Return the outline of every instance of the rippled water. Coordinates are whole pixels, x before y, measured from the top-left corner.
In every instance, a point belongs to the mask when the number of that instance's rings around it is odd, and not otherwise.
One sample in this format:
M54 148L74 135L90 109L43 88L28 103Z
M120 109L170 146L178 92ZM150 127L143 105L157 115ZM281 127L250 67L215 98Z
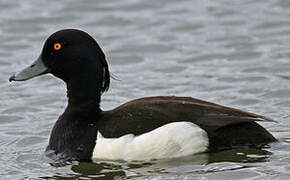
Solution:
M0 0L0 87L1 91L0 108L0 179L109 179L114 178L147 179L285 179L290 179L290 146L288 142L290 135L290 114L290 2L283 0L237 0L233 1L187 0L159 0L89 1L65 0L61 1L15 0ZM113 81L110 91L103 96L102 109L111 109L129 100L145 96L166 95L191 96L265 115L274 118L279 123L262 123L262 125L271 131L281 142L272 144L263 150L247 149L239 149L210 154L204 154L173 160L156 161L144 163L101 162L95 163L55 164L43 155L51 129L55 121L66 105L65 85L60 81L50 76L45 76L21 83L8 83L8 77L14 72L31 63L39 54L45 40L51 33L63 28L79 28L88 32L96 38L105 51L111 70L121 81Z

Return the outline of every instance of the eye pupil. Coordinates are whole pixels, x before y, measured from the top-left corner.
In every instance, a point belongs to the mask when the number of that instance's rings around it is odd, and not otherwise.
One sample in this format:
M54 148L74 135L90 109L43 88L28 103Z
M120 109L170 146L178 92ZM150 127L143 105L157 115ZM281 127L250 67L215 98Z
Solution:
M55 43L54 46L55 51L56 50L60 50L61 48L61 44L59 43Z

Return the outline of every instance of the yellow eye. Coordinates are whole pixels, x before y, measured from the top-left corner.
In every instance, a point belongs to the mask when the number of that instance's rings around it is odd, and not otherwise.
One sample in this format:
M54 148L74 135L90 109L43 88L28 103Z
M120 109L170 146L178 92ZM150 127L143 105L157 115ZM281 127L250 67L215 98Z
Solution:
M61 48L61 44L59 43L55 43L54 46L55 51L56 50L60 50Z

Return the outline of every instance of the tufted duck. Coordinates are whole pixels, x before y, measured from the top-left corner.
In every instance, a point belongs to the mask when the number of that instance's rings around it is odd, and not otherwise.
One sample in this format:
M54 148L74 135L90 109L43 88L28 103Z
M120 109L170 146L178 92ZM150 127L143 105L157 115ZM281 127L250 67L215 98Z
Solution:
M271 134L255 121L270 120L263 116L188 97L177 97L171 96L149 97L139 99L128 102L110 111L101 111L100 104L102 93L108 90L110 82L109 68L103 52L95 40L88 34L82 31L73 29L65 29L54 33L46 40L40 56L32 65L10 77L9 81L23 81L43 74L50 73L64 81L67 87L68 104L64 112L55 123L46 152L60 160L68 160L89 161L97 159L120 160L144 160L179 157L209 151L215 151L238 147L249 146L258 147L277 140Z

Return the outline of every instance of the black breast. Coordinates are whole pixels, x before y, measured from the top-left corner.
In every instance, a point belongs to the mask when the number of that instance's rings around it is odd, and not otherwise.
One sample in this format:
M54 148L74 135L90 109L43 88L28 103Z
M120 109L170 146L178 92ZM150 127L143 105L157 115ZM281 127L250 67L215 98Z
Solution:
M97 132L96 121L96 114L88 115L84 116L85 113L80 116L75 113L67 113L65 112L58 120L55 124L50 137L49 144L46 150L47 154L54 159L64 161L70 160L87 161L91 160L92 153L95 146ZM51 156L52 153L54 157Z

